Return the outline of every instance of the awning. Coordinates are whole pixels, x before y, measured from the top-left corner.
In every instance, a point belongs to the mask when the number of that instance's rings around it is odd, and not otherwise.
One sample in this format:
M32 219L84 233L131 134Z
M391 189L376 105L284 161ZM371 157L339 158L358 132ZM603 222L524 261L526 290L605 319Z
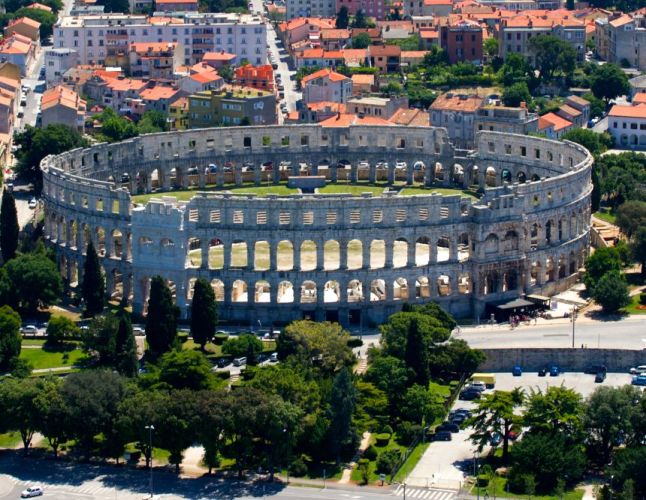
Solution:
M545 296L537 295L531 294L533 295L527 295L526 298L530 300L535 300L544 302L552 300L550 298Z
M497 309L504 310L526 307L534 306L536 304L529 301L521 298L517 298L509 302L502 304L496 306Z

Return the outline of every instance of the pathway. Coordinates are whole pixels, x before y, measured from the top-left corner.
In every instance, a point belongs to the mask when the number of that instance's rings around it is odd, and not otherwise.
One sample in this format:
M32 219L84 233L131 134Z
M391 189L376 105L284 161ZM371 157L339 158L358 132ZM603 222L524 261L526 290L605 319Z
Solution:
M349 462L344 470L340 479L338 482L340 484L346 484L350 483L352 470L353 470L362 454L370 445L371 433L367 431L363 434L361 442L357 451L351 462Z

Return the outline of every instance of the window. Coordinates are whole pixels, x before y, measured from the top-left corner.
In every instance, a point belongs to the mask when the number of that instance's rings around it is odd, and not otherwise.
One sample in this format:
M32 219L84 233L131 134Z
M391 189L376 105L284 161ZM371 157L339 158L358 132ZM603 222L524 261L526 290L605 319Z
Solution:
M243 224L244 222L244 212L240 210L235 210L233 213L233 223L236 224Z
M637 125L636 123L632 123L631 122L630 127L632 130L636 130L637 129Z

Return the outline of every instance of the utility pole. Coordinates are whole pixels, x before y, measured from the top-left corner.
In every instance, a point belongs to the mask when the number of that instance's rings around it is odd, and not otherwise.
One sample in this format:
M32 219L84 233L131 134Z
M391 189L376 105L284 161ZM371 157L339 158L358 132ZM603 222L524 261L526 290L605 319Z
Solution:
M572 320L571 318L572 324L572 347L574 350L575 346L575 324L577 317L577 311L578 313L576 306L573 306L572 309Z

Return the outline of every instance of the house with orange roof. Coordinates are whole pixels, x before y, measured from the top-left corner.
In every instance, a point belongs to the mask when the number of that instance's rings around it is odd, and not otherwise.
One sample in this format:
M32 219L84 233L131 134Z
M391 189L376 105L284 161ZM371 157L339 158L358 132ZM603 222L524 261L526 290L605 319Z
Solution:
M352 80L352 95L357 96L371 93L375 84L375 75L369 74L353 74L351 78Z
M341 113L320 122L321 127L338 128L346 128L354 125L375 126L391 126L394 124L383 118L371 116L364 116L348 113Z
M430 117L428 112L420 109L416 109L400 108L390 117L389 121L395 124L405 126L426 127L430 126Z
M209 71L203 71L197 72L191 71L181 76L177 82L179 88L187 94L190 94L210 90L217 90L223 87L225 83L224 79L212 68L209 65Z
M98 103L111 108L118 112L126 107L127 100L140 98L140 92L144 90L149 84L142 80L127 78L121 76L115 77L94 73L86 82L83 87L83 93Z
M347 112L357 114L361 116L374 116L388 120L401 108L408 108L408 97L390 97L364 96L358 96L347 100L346 107Z
M394 45L372 45L367 48L370 65L378 69L382 73L388 73L399 72L401 59L401 47Z
M41 10L46 12L53 13L52 8L46 5L39 3L35 2L26 6L26 8Z
M254 66L249 64L234 69L234 76L235 84L243 87L247 87L274 92L274 73L271 65Z
M551 112L539 117L538 126L538 132L544 134L551 139L558 139L568 131L576 127L574 124L568 120L552 112Z
M207 52L203 54L202 61L207 64L213 68L217 69L227 65L231 65L232 66L236 64L237 58L235 54L228 53L223 51L217 52Z
M189 102L188 97L180 97L169 105L168 118L170 129L171 131L180 130L184 130L188 128L188 124Z
M85 117L87 108L86 103L76 92L61 85L49 89L44 92L41 101L41 126L44 128L51 124L62 124L75 129L82 131L84 127Z
M301 85L303 94L303 100L304 104L318 102L330 102L345 103L352 95L352 81L349 77L328 69L322 69L304 77L301 81Z
M351 32L347 29L322 29L320 32L320 44L323 49L327 51L331 51L343 49L350 44L351 38Z
M139 92L139 97L142 101L146 111L153 110L168 113L171 103L172 103L179 98L184 96L185 92L173 87L162 85L153 85L155 86L145 88Z
M196 12L198 9L198 0L154 0L155 6L155 10L159 12L170 12L191 11Z
M420 37L421 47L426 50L430 50L434 46L440 46L439 31L434 28L423 28L418 32Z
M428 51L424 50L419 50L415 51L401 51L401 63L402 67L407 67L409 68L418 65L422 63Z
M600 56L604 57L606 61L621 64L627 61L629 65L641 71L646 70L646 16L641 13L627 14L613 13L605 20L601 18L595 20L595 40L597 52Z
M293 45L299 42L307 41L320 40L320 31L326 29L335 29L335 18L311 18L299 17L284 22L279 25L278 32L279 36L283 42L284 46L290 50Z
M359 67L365 64L367 60L367 56L368 52L367 49L342 49L343 59L343 64L347 67L353 68L355 67Z
M35 58L37 45L28 37L15 33L0 41L0 59L7 61L19 67L21 76L25 76L32 65Z
M177 42L134 42L129 44L128 53L128 73L133 77L149 79L163 79L170 80L172 79L176 68L180 66L183 60L183 55L181 47Z
M297 68L304 67L311 67L315 66L327 68L334 68L343 64L344 60L343 55L344 51L325 51L321 48L316 49L306 49L300 54L295 56L295 64Z
M452 143L461 148L468 148L472 146L474 141L475 119L477 111L483 104L484 99L476 95L458 94L448 92L437 97L430 108L430 122L432 126L441 127L446 128Z
M15 34L18 34L28 38L36 45L40 45L40 24L39 22L27 17L21 17L10 22L4 29L4 33L5 37L10 37Z
M346 105L341 103L329 102L318 102L314 103L309 103L299 110L288 113L284 123L288 124L309 123L317 123L328 119L329 118L346 112Z
M646 104L626 105L620 105L616 104L611 109L608 115L608 131L614 139L617 146L642 149L646 149Z

